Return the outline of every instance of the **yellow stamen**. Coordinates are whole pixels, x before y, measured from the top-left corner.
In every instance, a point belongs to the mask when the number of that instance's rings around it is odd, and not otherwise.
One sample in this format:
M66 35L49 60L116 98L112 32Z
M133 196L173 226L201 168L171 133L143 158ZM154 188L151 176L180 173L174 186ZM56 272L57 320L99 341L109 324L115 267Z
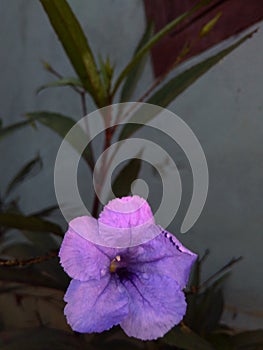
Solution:
M119 265L118 263L121 261L121 257L118 255L111 261L110 266L110 273L112 273L116 272L117 269Z

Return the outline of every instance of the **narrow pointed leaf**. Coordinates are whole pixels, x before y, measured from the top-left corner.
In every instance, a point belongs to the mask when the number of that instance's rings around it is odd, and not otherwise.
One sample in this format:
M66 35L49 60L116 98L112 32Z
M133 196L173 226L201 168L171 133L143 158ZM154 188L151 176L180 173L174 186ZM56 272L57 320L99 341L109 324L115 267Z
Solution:
M6 196L10 194L16 187L26 179L33 176L37 175L42 168L43 164L41 159L39 155L38 156L28 162L16 175L11 181L8 185L5 195Z
M210 334L206 337L209 342L214 346L214 349L219 350L234 350L231 343L231 335L218 333L215 332ZM241 349L244 350L246 349ZM252 350L251 348L250 350Z
M207 341L206 340L195 333L189 328L185 326L177 326L167 333L162 340L163 341L167 344L173 346L175 346L181 349L188 350L214 350L214 347Z
M102 76L104 84L105 90L108 94L109 93L111 88L112 78L114 71L114 67L111 63L109 57L106 58L105 63L101 56L99 56L100 72Z
M145 66L147 58L147 54L141 57L141 58L127 76L124 84L122 90L121 95L120 102L128 102L131 98L135 90L137 85ZM150 22L147 26L142 38L141 39L135 51L134 56L138 53L143 46L149 41L153 34L153 31L154 27L152 22Z
M27 113L26 116L32 123L37 121L46 126L55 132L63 138L64 138L73 126L75 126L76 122L75 120L67 116L61 114L50 112L43 111L41 112L37 112ZM83 155L84 159L90 163L92 163L92 159L89 147L84 150ZM77 139L85 140L87 136L84 131L80 126L77 130L78 134ZM79 152L80 152L78 145L74 140L70 140L72 146Z
M63 46L66 53L82 83L85 88L92 96L97 106L101 107L105 105L105 99L103 86L99 75L93 54L82 29L78 21L67 2L64 0L40 0L41 3L49 18L51 24Z
M37 89L36 93L38 93L48 88L57 87L64 87L68 86L73 87L83 87L83 86L80 80L76 78L61 78L61 79L54 81L48 83L41 86Z
M112 94L114 96L118 88L124 79L128 74L141 59L145 54L149 52L151 48L155 45L166 35L173 30L178 25L191 16L198 10L202 7L207 5L213 0L200 0L194 7L188 11L184 13L169 23L164 27L157 33L144 45L123 70L120 74L114 86Z
M26 125L27 127L30 123L30 121L23 121L21 122L20 122L10 125L6 127L0 128L0 141L4 138L16 131L25 127Z
M33 286L44 287L52 288L64 291L68 285L66 284L64 285L57 281L42 274L36 269L35 270L33 265L28 267L24 268L2 267L0 267L0 281L4 281L13 283L16 282L25 284Z
M263 329L258 329L260 330L245 331L238 334L232 337L231 342L235 350L251 350L262 349L263 347Z
M31 213L31 216L39 217L43 217L51 215L53 212L59 209L59 206L57 205L52 205L54 206L50 206L46 208L40 210L36 212Z
M60 349L67 350L77 350L92 349L83 339L83 338L72 333L72 334L68 332L57 329L49 328L45 325L43 327L23 329L22 330L2 331L0 334L0 339L1 350L15 350L19 349L32 350Z
M63 232L61 228L56 224L52 222L35 217L29 216L25 216L21 214L7 213L0 213L0 226L17 229L32 231L50 232L60 236L63 236Z
M205 292L200 295L198 299L198 304L196 308L196 311L194 323L194 327L193 328L196 332L206 334L211 332L215 330L218 326L222 315L224 304L223 294L221 289L214 290L213 288L208 288Z
M183 92L190 86L200 77L205 74L208 70L214 66L235 49L243 43L255 33L255 30L242 38L235 43L223 50L218 53L191 67L174 78L168 82L158 90L145 102L148 103L158 105L162 107L166 107L179 95ZM135 132L142 127L142 124L126 124L123 128L119 136L119 140L125 139L131 136ZM143 123L145 123L155 117L155 113L146 115ZM130 121L137 120L136 114L141 112L139 108L135 115L131 117Z
M200 77L206 73L206 72L220 61L226 56L248 39L254 32L245 36L234 44L216 54L201 62L188 69L184 72L172 79L151 96L146 102L158 105L162 107L166 107L169 104L180 94L196 81Z

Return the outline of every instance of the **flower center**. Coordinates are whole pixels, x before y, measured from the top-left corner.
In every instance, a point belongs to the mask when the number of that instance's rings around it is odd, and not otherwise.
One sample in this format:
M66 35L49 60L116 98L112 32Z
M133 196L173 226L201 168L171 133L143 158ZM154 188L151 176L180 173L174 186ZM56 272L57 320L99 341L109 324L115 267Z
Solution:
M110 273L116 273L119 278L121 282L125 279L128 279L130 274L127 268L127 264L120 255L118 255L111 261L110 266Z
M111 273L115 273L120 266L121 262L121 260L122 260L120 255L118 255L111 261L110 266L110 271Z

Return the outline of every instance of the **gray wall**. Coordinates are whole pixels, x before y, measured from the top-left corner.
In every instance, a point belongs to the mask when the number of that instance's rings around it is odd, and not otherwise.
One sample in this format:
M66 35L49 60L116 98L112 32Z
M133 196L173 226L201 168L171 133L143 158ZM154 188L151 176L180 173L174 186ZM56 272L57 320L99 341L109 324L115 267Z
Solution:
M199 139L207 157L210 174L210 183L208 199L202 215L192 230L183 237L179 236L189 247L201 253L208 247L211 251L204 273L204 278L228 261L233 256L244 255L244 260L235 267L226 288L227 306L226 320L241 327L263 326L262 315L263 298L262 271L262 202L263 194L262 177L263 161L262 138L263 130L262 107L262 89L263 33L261 29L257 34L200 79L168 107L187 122ZM73 72L59 44L39 3L32 0L0 1L0 30L1 36L0 57L1 77L0 86L1 106L0 115L5 125L22 119L23 112L45 109L71 115L78 119L81 115L79 100L70 89L53 89L36 96L35 91L38 86L52 79L41 67L41 58L51 63L63 74L73 76ZM145 25L142 1L104 0L87 2L78 0L70 2L89 36L92 47L103 55L108 53L117 67L122 67L131 56ZM45 169L39 176L23 184L16 194L21 194L21 205L27 213L34 209L44 207L55 202L53 186L53 165L60 139L43 127L39 127L37 131L30 129L20 131L0 144L1 156L1 174L0 189L3 190L8 180L16 170L39 151L44 160ZM149 63L137 92L138 96L152 80L151 67ZM232 313L235 309L239 312L237 318L232 320ZM88 101L89 111L94 109L92 102ZM155 197L159 197L159 190L155 189Z

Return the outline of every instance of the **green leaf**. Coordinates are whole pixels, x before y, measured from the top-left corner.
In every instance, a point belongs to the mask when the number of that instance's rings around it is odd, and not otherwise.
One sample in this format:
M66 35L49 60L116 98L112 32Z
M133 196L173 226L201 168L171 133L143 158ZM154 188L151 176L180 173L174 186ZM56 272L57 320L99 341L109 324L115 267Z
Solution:
M35 212L31 213L30 216L41 217L45 217L50 215L55 211L59 209L59 206L57 205L53 205Z
M223 293L221 289L213 288L209 287L204 293L200 294L197 302L198 304L196 308L194 323L193 329L199 333L206 334L216 329L220 322L221 317L223 312L224 304Z
M105 88L105 90L107 93L108 94L110 93L112 78L114 71L114 66L112 66L110 61L109 57L107 57L105 63L103 60L101 56L99 56L100 71L102 76Z
M9 267L0 267L0 281L2 281L14 283L14 282L21 283L33 286L46 287L60 290L65 291L67 287L68 283L66 284L62 284L51 276L50 277L45 274L43 274L37 269L33 265L28 267L19 268ZM57 264L59 264L58 262L57 260Z
M120 102L125 102L129 101L133 94L135 90L140 77L144 69L147 59L147 55L145 55L141 57L141 58L133 68L127 76L121 92ZM145 44L149 41L153 34L153 31L154 27L153 22L149 22L143 35L135 51L134 56L135 57L136 55Z
M135 66L139 62L143 56L149 52L151 48L155 45L166 35L173 30L178 25L195 13L198 10L202 7L207 5L213 0L200 0L194 7L188 11L184 13L169 23L164 27L149 40L137 53L123 70L120 74L115 84L112 93L113 97L118 88L123 80Z
M1 350L18 350L16 349L35 350L59 349L68 350L81 350L90 349L89 345L82 338L71 333L60 330L44 327L36 328L23 330L11 331L4 331L0 333L0 339Z
M0 141L4 138L16 131L24 127L29 125L30 123L30 121L22 121L24 122L19 122L8 126L3 128L0 128Z
M137 179L141 166L141 159L139 159L140 155L139 153L138 158L131 159L128 163L119 173L115 179L112 186L112 190L115 196L117 197L121 197L129 195L131 191L131 185L134 180Z
M169 345L178 347L178 348L186 350L214 350L213 346L210 344L204 339L197 334L195 333L189 328L185 326L178 326L174 328L163 337L162 341Z
M251 33L246 35L241 39L234 44L214 55L206 59L202 62L195 65L188 69L184 72L172 79L151 96L146 102L149 103L156 104L162 107L165 107L169 104L180 94L196 81L200 77L206 73L206 72L220 61L226 56L252 36L255 31Z
M39 87L36 92L37 94L45 89L55 87L63 87L67 86L80 88L83 87L83 86L80 80L76 78L63 78L47 83Z
M215 282L208 287L201 294L199 291L201 286L198 286L198 290L194 293L187 296L187 300L188 306L186 315L183 321L195 331L200 334L207 334L212 331L218 328L220 324L220 320L223 312L224 305L224 301L222 289L222 283L229 274L224 274L224 275L215 280Z
M98 107L102 107L106 105L105 93L97 68L93 54L82 29L78 21L67 2L64 0L40 0L41 3L49 18L51 24L63 46L66 53L82 83L85 88L92 96Z
M11 181L8 185L7 190L6 188L5 196L7 196L22 182L26 179L30 177L34 176L39 173L42 168L43 164L41 159L39 155L37 155L37 156L26 164L16 175Z
M30 243L33 244L35 250L36 248L39 250L34 252L33 256L37 254L37 255L41 255L45 254L49 251L52 251L59 248L58 246L59 244L51 234L37 231L31 231L23 230L23 236L25 236ZM29 256L32 257L32 256L33 255Z
M16 259L22 260L31 258L39 253L38 248L36 251L34 246L28 242L18 242L14 240L7 242L1 246L1 251L0 249L1 255L1 259L3 256L4 260L6 260L8 256L8 260L11 256L12 257Z
M196 262L193 272L192 279L191 291L187 296L187 305L188 305L186 314L183 321L192 329L198 333L203 334L207 334L212 331L220 329L220 321L223 311L224 305L224 301L222 289L224 280L229 276L229 272L224 272L226 267L238 260L232 260L226 265L213 275L212 280L211 278L200 284L200 279L201 267L205 258L208 256L208 250L203 257ZM204 288L208 283L208 287Z
M193 66L169 81L152 95L146 102L151 104L158 105L161 107L165 107L169 105L174 99L184 91L191 85L200 77L204 74L221 60L244 42L256 32L254 31L244 36L234 44L216 54ZM124 125L119 137L119 140L125 139L131 136L132 134L143 126L142 124L131 124L133 123ZM141 106L131 118L130 121L137 120L137 114L142 115ZM148 114L149 115L145 115L144 124L150 120L155 117L155 114Z
M37 121L46 126L55 132L63 138L64 138L73 126L75 126L76 122L75 120L67 116L61 114L50 112L43 111L41 112L37 112L27 113L26 116L31 122ZM68 140L74 149L75 148L80 153L79 144L78 140L86 140L87 136L82 128L76 126L76 134L75 132L76 137L72 138L73 139ZM92 159L90 150L87 146L83 153L84 159L92 164Z
M22 287L20 286L4 286L0 287L0 294L8 294L6 293L10 294L15 291L19 290ZM1 345L1 341L0 343Z
M109 342L103 343L98 347L96 347L96 349L103 350L124 350L122 349L128 350L145 349L142 344L142 342L138 343L140 342L135 343L133 340L125 339L127 340L120 339L122 340L117 339Z
M35 217L29 216L25 216L21 214L1 213L0 214L0 226L24 230L33 231L40 231L53 233L60 236L63 236L63 233L60 227L56 224L52 222Z
M213 345L216 350L233 350L233 348L231 344L231 336L227 334L213 333L212 333L207 336L207 340Z
M231 341L234 350L251 350L262 349L263 347L263 330L256 330L252 331L248 331L242 332L232 337Z
M8 259L15 262L19 261L24 266L3 266L7 269L12 269L14 275L15 281L20 282L37 285L39 283L51 283L53 284L49 286L61 289L65 289L69 282L69 277L66 275L58 261L58 258L52 255L52 257L46 260L40 261L38 259L46 255L50 252L55 253L58 249L59 244L55 240L50 234L43 234L43 232L35 232L23 231L23 235L30 241L25 243L21 242L17 243L14 241L6 245L1 251L1 255L4 256L4 260ZM28 281L24 281L23 278L26 279L27 271L33 279L34 274L38 271L39 277L42 275L49 278L47 279L43 279L39 278L35 281L31 279ZM20 280L18 281L14 271L20 271L22 275ZM35 259L37 262L32 264L28 262Z
M193 266L191 276L190 291L187 295L187 309L186 314L184 318L184 322L191 328L193 328L195 320L196 306L197 301L199 296L197 291L197 287L198 287L200 282L201 268L200 259L198 259Z

